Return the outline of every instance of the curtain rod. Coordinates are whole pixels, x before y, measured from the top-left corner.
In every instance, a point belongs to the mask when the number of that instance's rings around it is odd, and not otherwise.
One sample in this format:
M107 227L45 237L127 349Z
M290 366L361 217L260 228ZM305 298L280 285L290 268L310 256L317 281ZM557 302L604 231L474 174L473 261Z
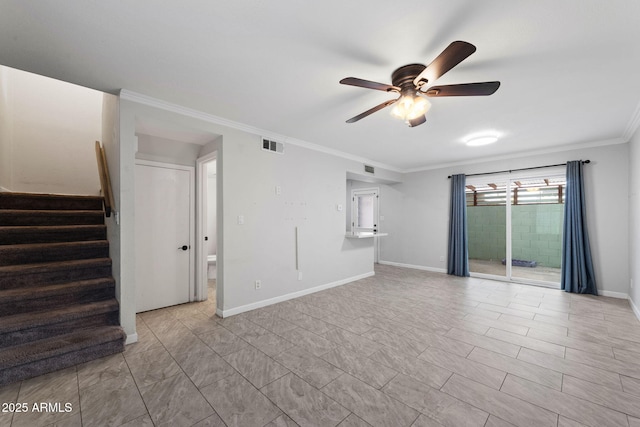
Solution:
M467 177L472 176L491 175L489 174L510 173L516 171L530 170L537 169L552 167L562 166L566 166L567 163L563 163L561 164L549 165L543 166L531 167L527 168L523 168L508 170L499 171L483 173L470 174L466 175ZM591 160L585 160L581 162L584 164L589 164ZM448 177L449 179L453 176L449 175Z

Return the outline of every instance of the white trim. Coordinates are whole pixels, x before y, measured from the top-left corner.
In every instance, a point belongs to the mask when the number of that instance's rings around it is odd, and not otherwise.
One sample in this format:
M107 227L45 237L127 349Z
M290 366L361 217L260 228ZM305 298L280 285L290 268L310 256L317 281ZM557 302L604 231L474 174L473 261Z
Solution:
M603 290L598 290L598 294L602 296L623 299L629 299L629 295L625 293Z
M220 117L193 109L134 92L124 89L120 91L121 99L130 101L201 120L207 122L221 125L253 134L269 139L306 148L312 150L363 163L391 171L401 173L401 169L365 158L302 140L290 137Z
M628 299L631 307L634 313L640 322L640 310L635 304L629 295Z
M0 192L10 192L10 190L4 187L0 186Z
M216 314L223 318L271 305L317 292L339 286L369 277L374 276L376 272L373 271L344 279L307 289L264 300L249 304L230 309L224 310L217 309Z
M640 125L640 102L639 102L626 127L622 137L627 140L627 141L631 139Z
M125 341L125 345L128 345L133 343L138 342L138 336L137 331L136 333L130 334L128 334Z
M409 173L448 168L458 166L471 165L476 165L480 163L489 162L496 160L504 160L534 156L575 150L628 143L628 139L620 138L614 138L608 140L587 142L567 145L563 145L544 149L528 151L524 151L516 153L499 156L483 157L478 157L473 159L457 162L444 163L428 166L402 170L403 173Z
M443 273L447 274L447 270L443 268L439 268L423 266L409 264L387 261L379 260L378 264L394 266L398 267L414 269L432 272Z

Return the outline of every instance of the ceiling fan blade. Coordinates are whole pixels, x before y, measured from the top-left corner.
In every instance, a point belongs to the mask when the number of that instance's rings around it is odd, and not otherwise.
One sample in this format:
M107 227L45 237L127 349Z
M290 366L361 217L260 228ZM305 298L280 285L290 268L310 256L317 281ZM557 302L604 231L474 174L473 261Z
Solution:
M394 99L392 100L386 101L360 114L351 118L351 119L347 120L346 123L353 123L358 121L363 118L368 116L390 105L394 104L397 100L398 99Z
M476 47L468 42L460 41L454 41L415 78L413 82L416 87L420 86L420 81L433 82L457 65L476 51Z
M415 127L420 125L426 122L426 117L427 116L423 115L411 120L410 120L406 123L410 126L408 127Z
M484 96L491 95L496 92L500 85L500 81L495 81L491 82L474 83L434 86L430 87L426 92L422 92L427 96L432 97L459 96Z
M399 92L401 89L391 85L370 81L357 78L353 77L348 77L343 79L338 83L371 89L379 90L388 92L393 91Z

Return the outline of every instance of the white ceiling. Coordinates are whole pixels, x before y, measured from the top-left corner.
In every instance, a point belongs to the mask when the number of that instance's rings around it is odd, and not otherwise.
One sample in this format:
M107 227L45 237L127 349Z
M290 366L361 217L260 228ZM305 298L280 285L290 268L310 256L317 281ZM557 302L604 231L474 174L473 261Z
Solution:
M125 89L262 129L266 132L316 144L405 170L540 150L556 150L565 146L625 141L638 122L640 80L640 0L498 0L316 1L246 1L69 0L45 1L3 0L0 4L0 64L29 71L112 93ZM494 96L469 98L431 98L432 106L424 125L411 129L384 110L350 125L345 120L392 97L387 93L337 84L347 75L389 84L392 70L409 63L429 63L454 39L474 43L478 51L436 82L442 84L498 80L503 83ZM497 143L482 147L466 147L461 141L467 134L490 130L502 135Z

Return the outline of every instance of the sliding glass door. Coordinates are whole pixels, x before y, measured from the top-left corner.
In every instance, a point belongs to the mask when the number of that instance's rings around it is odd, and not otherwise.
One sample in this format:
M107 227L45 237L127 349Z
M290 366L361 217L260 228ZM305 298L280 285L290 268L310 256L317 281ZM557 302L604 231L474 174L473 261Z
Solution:
M565 179L564 175L551 172L543 176L513 178L509 177L500 179L492 176L484 176L467 180L467 205L470 271L474 275L496 277L518 282L548 285L558 285L560 281L562 227L563 221Z

